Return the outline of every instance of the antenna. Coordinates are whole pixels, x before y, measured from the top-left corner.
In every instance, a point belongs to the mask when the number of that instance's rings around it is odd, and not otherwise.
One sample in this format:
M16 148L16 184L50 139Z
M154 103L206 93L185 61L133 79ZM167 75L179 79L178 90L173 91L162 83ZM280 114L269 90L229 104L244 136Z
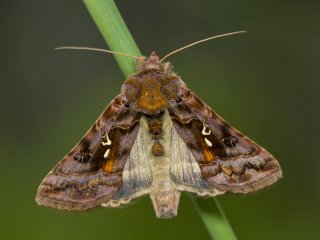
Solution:
M120 55L131 58L135 59L139 59L142 57L139 57L131 55L124 53L114 51L103 49L96 48L84 47L69 46L66 46L62 47L58 47L53 50L62 50L66 49L79 50L84 50L93 51L104 52L114 54Z
M235 32L234 32L218 35L206 38L192 43L178 49L171 52L163 57L160 61L161 62L165 59L172 55L185 49L193 46L210 40L224 37L232 35L247 33L246 31L237 31Z

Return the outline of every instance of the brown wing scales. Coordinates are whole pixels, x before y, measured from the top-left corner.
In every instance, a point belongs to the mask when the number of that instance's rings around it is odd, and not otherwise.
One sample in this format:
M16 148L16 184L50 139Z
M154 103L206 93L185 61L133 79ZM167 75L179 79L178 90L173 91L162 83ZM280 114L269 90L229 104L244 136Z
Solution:
M37 193L36 200L38 204L66 210L83 210L97 206L110 200L122 184L122 171L131 148L136 138L139 127L139 118L138 114L128 109L125 105L125 99L123 93L112 101L98 119L92 128L86 134L82 140L71 150L69 154L65 157L53 168L40 185ZM106 155L107 150L110 154Z
M283 175L279 163L271 154L251 140L229 125L193 93L189 90L181 87L180 92L181 100L173 107L169 109L170 115L173 121L174 126L177 132L187 145L190 150L199 164L203 178L211 185L220 190L238 193L245 193L257 190L265 187L275 182Z

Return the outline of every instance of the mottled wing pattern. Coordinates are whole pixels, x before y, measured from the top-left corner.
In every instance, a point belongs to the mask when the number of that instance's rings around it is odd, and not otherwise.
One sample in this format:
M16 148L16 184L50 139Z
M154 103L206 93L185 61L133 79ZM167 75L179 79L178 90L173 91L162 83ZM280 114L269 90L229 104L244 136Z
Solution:
M89 131L85 135L81 141L56 165L44 179L39 187L36 198L38 204L66 210L83 210L94 207L110 200L122 184L122 172L127 158L138 133L139 127L139 118L138 113L133 112L125 106L125 99L124 94L120 94L110 103Z
M274 157L264 149L226 123L224 120L215 113L189 89L182 87L180 91L177 104L169 109L173 124L178 134L183 140L195 158L200 167L202 176L210 185L219 190L237 193L245 193L257 190L265 187L277 181L282 175L280 165Z

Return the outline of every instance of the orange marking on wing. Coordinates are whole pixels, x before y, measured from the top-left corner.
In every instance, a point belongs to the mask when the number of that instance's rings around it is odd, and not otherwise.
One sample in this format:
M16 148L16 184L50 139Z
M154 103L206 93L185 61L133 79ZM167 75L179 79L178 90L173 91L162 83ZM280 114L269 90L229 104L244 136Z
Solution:
M203 139L201 142L201 146L203 154L205 158L208 163L212 162L215 158L215 155L213 151L210 151L210 150L204 141Z
M112 150L114 149L109 149L112 151L109 154L109 155L106 160L102 167L103 171L105 172L112 173L113 171L113 167L115 163L115 151Z
M212 162L210 161L214 160L214 154L212 154L212 152L207 149L203 152L205 157L207 161L208 162Z

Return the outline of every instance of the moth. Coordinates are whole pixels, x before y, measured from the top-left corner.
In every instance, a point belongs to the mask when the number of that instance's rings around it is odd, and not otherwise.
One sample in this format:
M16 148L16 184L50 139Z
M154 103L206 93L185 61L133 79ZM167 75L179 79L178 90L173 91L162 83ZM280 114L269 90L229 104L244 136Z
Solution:
M52 169L39 186L36 198L37 204L60 209L81 211L98 206L109 207L118 207L129 203L138 197L149 194L158 218L169 218L176 216L181 192L186 191L202 196L213 197L226 192L246 194L266 187L277 181L283 175L278 161L269 152L229 125L192 91L186 85L180 77L172 71L172 66L167 62L162 62L154 51L149 58L138 58L138 71L127 79L123 84L120 94L113 99L79 143Z

